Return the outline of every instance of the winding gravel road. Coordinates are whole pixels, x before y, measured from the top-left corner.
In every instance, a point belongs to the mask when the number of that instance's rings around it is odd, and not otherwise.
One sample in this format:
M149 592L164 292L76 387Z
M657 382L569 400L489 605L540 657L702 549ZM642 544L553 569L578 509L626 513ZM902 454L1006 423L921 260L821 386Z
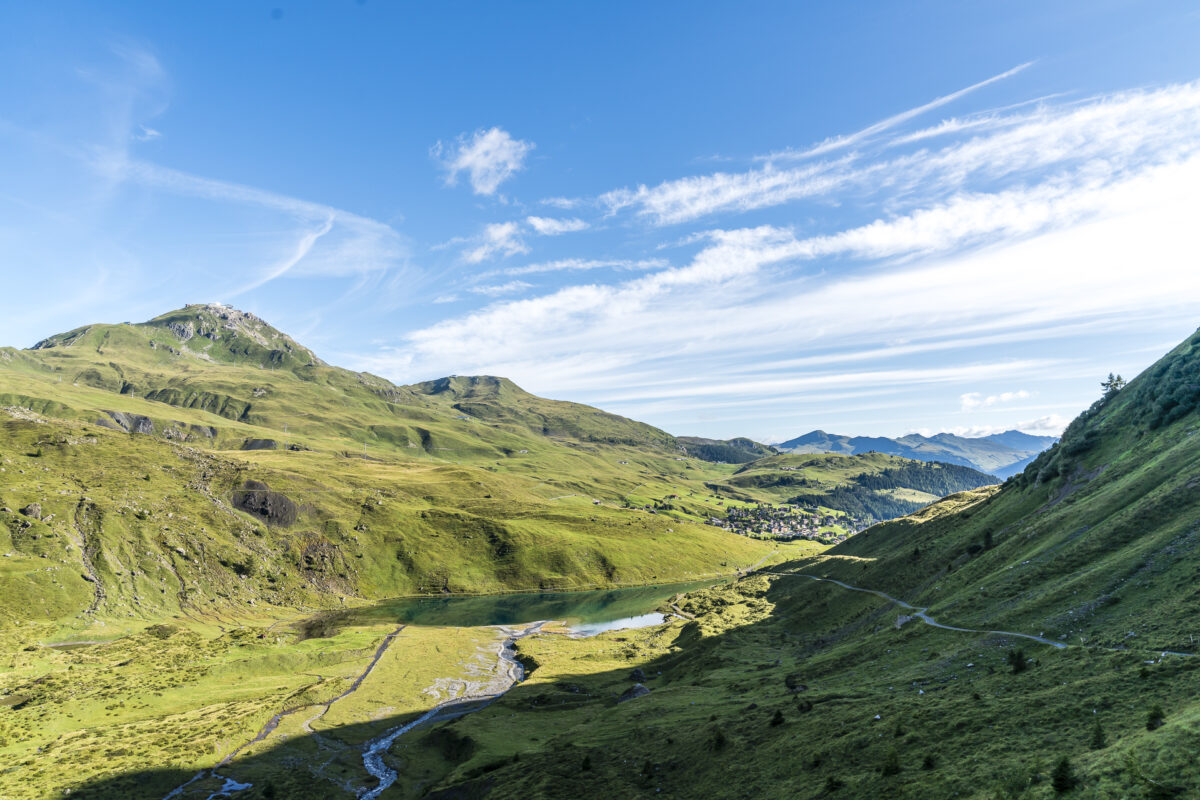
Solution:
M927 613L927 607L918 607L880 591L851 585L835 579L825 578L803 573L786 573L761 571L756 574L802 577L817 581L832 583L845 589L874 595L913 612L912 616L933 627L951 631L984 634L992 634L1023 638L1064 650L1068 645L1063 642L1052 640L1041 636L1011 631L970 629L940 623Z

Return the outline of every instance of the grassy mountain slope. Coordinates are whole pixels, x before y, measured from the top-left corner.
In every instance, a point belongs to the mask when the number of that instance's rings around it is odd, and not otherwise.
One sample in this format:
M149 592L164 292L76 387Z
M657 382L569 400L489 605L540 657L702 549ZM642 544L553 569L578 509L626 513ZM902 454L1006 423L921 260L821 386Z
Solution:
M953 611L956 618L982 625L1028 625L1068 641L1086 640L1115 646L1136 639L1158 649L1195 650L1191 627L1200 597L1191 585L1200 568L1196 486L1200 486L1200 415L1200 338L1193 336L1120 392L1099 402L1073 422L1058 444L1038 457L1024 472L1006 482L1003 490L961 513L919 525L905 520L877 527L837 549L840 554L872 557L867 573L871 580Z
M673 438L655 428L585 406L536 398L503 378L455 377L408 387L327 365L298 343L258 319L222 306L190 306L139 325L93 325L47 339L28 350L0 350L0 796L43 798L90 779L128 772L147 764L210 764L255 733L281 707L336 698L366 669L390 626L374 623L313 640L293 623L321 608L355 606L386 597L660 583L726 574L760 561L777 548L700 523L700 516L654 514L630 501L703 489L732 468L683 456ZM495 632L423 629L407 636L414 648L382 668L378 693L392 710L417 709L434 677L452 673L475 639L491 641Z
M679 618L663 625L580 640L549 633L517 643L529 679L477 713L401 736L384 758L401 776L384 798L764 797L1048 800L1052 798L1188 798L1200 795L1197 632L1197 487L1200 481L1200 349L1198 333L1125 388L1080 416L1057 444L1007 483L957 493L906 518L876 526L829 551L775 565L749 578L677 598ZM36 625L6 630L1 752L25 773L0 773L0 786L17 798L40 786L73 786L72 797L160 797L259 729L273 708L317 708L359 674L385 631L378 627L348 627L313 645L290 640L273 621L246 612L217 634L154 626L98 650L52 651L36 647ZM237 797L348 797L367 785L356 744L418 715L433 704L427 686L446 673L449 635L473 649L482 631L443 633L424 628L403 641L407 649L381 660L377 702L304 728L307 713L285 718L278 736L248 751L221 773L255 784ZM47 507L70 472L39 460L65 458L84 443L50 445L45 422L13 420L21 440L0 478L21 469L15 487L43 481ZM732 469L625 446L616 459L660 467L653 486L624 489L626 496L670 485L699 486L735 477ZM44 530L19 510L22 575L57 566L57 515ZM266 484L295 474L291 459L323 454L258 450L215 454L231 462L273 466ZM892 594L955 629L926 626L910 608L829 581ZM267 490L243 489L243 504L289 516ZM149 560L118 575L149 595ZM181 447L152 437L103 432L144 446ZM146 536L171 535L172 520L154 517ZM478 467L427 461L428 469L459 469L474 480ZM525 472L511 469L490 474L527 484ZM134 471L121 496L137 501ZM636 681L650 693L621 700ZM205 797L217 788L199 784L190 796ZM372 464L392 468L381 446ZM601 517L588 499L580 513ZM94 530L86 509L79 527Z
M37 618L82 628L107 615L148 618L253 601L287 606L422 593L607 585L685 579L756 561L768 548L679 515L669 519L626 507L630 491L667 494L718 476L717 466L682 457L672 437L655 428L585 406L536 398L505 379L453 377L408 387L326 365L298 343L255 317L221 306L190 306L139 325L93 325L44 340L30 351L0 350L0 405L5 411L0 499L5 570L13 577L0 592L0 619L29 619L24 597L38 596ZM31 503L42 507L37 517L19 513Z
M527 681L481 712L398 739L389 758L401 776L389 797L491 798L592 796L1025 799L1073 798L1188 798L1200 795L1200 771L1193 756L1200 738L1200 656L1196 640L1200 447L1200 342L1198 333L1117 394L1100 401L1071 425L1060 442L1006 484L961 492L902 520L881 524L819 556L798 559L729 585L698 592L676 601L685 617L661 626L579 640L544 635L519 642L522 660L533 670ZM257 792L286 792L305 779L310 796L345 796L333 782L312 781L278 766L320 747L311 737L298 736L256 752L237 774L254 776ZM935 628L882 596L841 586L828 579L898 597L953 629ZM137 779L171 781L187 773L151 771ZM642 697L618 700L637 680L651 690Z
M536 639L520 645L539 670L495 707L461 722L455 735L486 743L503 724L512 744L480 748L463 760L439 754L433 733L406 746L424 768L437 770L444 797L579 797L604 786L609 793L682 797L1111 798L1182 798L1200 795L1200 771L1192 759L1200 729L1200 706L1193 689L1200 672L1197 641L1200 450L1200 333L1115 395L1099 402L1070 426L1060 442L1005 485L962 492L905 519L876 526L820 556L775 567L760 576L694 596L681 606L697 620L578 644ZM888 592L965 631L933 629L880 597L813 580L809 575ZM635 665L645 672L651 695L613 706ZM1062 649L991 630L1043 634ZM571 695L565 684L580 687L586 696Z

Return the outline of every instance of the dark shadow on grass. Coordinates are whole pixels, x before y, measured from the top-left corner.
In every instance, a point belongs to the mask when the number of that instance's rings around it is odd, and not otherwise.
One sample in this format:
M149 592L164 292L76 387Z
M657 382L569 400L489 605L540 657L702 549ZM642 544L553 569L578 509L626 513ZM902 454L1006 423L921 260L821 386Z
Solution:
M366 741L419 719L433 708L421 712L394 716L373 723L351 725L320 733L299 735L273 743L197 779L195 770L147 769L99 780L74 789L68 797L91 800L158 799L187 784L173 800L203 800L220 791L227 779L253 786L229 794L238 800L266 798L347 798L377 783L364 769L362 755ZM705 638L697 621L680 624L672 653L621 669L581 675L578 682L560 681L554 685L520 683L494 702L493 712L536 715L536 724L551 732L563 711L582 711L603 716L636 710L642 698L622 702L619 696L634 685L632 669L637 665L651 694L676 686L689 686L705 680L714 663L728 663L729 639L777 638L784 630L759 630L785 626L783 615ZM453 775L452 787L434 791L428 796L450 798L483 797L515 774L543 773L548 783L537 796L586 797L601 787L591 785L593 777L611 781L610 769L602 769L604 753L592 753L595 769L581 769L583 755L558 765L541 756L516 752L487 752L467 736L457 734L459 718L488 706L493 702L470 702L445 707L426 724L404 734L396 744L419 748L423 759L436 767L432 776L406 774L403 762L390 755L387 760L405 782L428 781L430 788ZM756 681L766 678L790 696L798 683L784 666L767 662L745 665ZM764 598L790 617L793 606L822 606L819 589L808 600L795 598L795 587L770 586ZM788 635L789 649L817 652L830 638ZM839 604L842 613L855 617L880 613L867 598L850 604ZM635 771L622 791L643 793L646 780ZM705 758L732 758L732 753L704 751ZM536 662L523 657L522 662L530 673L538 668ZM607 635L618 644L627 637L619 631ZM706 726L703 736L711 737L719 725ZM765 729L771 716L765 710L759 722ZM394 788L382 797L403 796ZM742 687L732 686L729 690L736 696Z
M574 800L595 797L949 798L1013 783L1049 780L1049 754L1084 765L1091 756L1087 726L1103 718L1112 745L1122 736L1139 743L1145 727L1140 717L1130 726L1114 711L1151 693L1172 709L1186 708L1200 666L1185 658L1140 678L1138 655L1036 647L1040 662L1018 676L1003 667L1008 645L993 637L913 626L896 629L897 607L876 597L798 578L750 579L728 588L699 594L701 618L732 613L729 599L745 608L764 601L774 606L770 616L705 637L700 622L675 623L667 652L647 660L631 656L629 667L589 671L584 658L577 673L551 683L523 682L478 713L412 730L397 740L387 759L401 778L382 798L423 797L439 800L509 797ZM348 798L374 784L362 768L361 749L338 743L363 742L419 716L411 714L274 743L220 770L221 776L254 786L230 795L238 800L278 798ZM148 769L92 783L71 793L72 798L162 798L194 773ZM1157 765L1146 775L1185 790L1200 788L1200 773L1163 775ZM193 783L177 800L205 800L221 788L222 779ZM632 647L637 635L612 632L608 657ZM1127 796L1139 796L1138 779L1116 770ZM637 680L651 693L620 702ZM536 645L530 645L524 663L537 674ZM1097 775L1095 765L1080 774Z

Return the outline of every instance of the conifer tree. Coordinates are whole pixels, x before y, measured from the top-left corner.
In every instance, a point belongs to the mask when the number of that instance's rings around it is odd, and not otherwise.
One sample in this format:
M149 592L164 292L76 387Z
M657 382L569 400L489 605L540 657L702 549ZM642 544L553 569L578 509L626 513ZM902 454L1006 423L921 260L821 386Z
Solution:
M1064 755L1056 765L1051 774L1051 784L1055 791L1059 793L1064 793L1074 788L1076 784L1076 779L1074 775L1073 769L1068 758Z
M1165 714L1160 704L1157 703L1152 706L1147 715L1146 726L1147 730L1152 731L1156 730L1164 724Z
M881 770L881 774L885 776L892 776L897 774L901 771L901 767L899 754L896 748L892 746L886 754Z
M1098 717L1094 721L1091 735L1090 744L1091 749L1096 750L1102 749L1107 745L1105 732Z

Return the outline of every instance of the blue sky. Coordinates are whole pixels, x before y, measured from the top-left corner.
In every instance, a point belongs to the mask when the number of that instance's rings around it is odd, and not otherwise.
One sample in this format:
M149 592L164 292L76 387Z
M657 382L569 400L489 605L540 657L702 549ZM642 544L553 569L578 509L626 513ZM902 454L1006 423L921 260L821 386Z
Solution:
M586 402L685 434L785 439L817 427L845 434L984 433L1013 427L1052 434L1095 398L1108 371L1135 374L1200 325L1200 12L1190 3L486 3L276 2L8 4L0 8L0 342L20 346L89 322L139 321L190 302L225 302L260 315L334 363L408 382L452 374L501 374L544 396Z

